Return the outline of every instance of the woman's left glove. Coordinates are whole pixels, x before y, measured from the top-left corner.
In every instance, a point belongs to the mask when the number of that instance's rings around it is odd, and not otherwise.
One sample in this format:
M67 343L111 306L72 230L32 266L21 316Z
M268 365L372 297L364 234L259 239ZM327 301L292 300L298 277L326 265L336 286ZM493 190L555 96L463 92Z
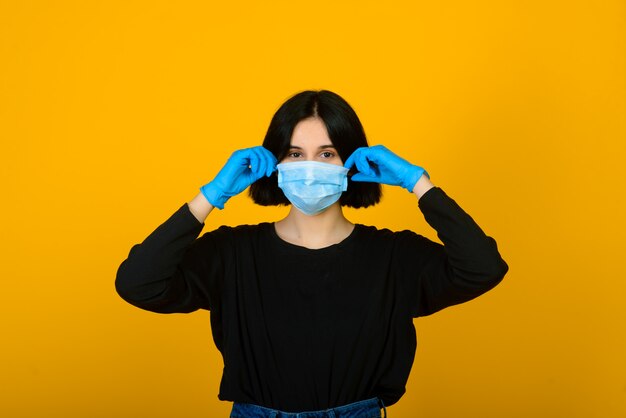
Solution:
M353 153L346 161L344 165L347 168L351 168L355 165L358 172L351 177L352 181L369 182L373 182L403 187L412 193L415 185L422 175L426 175L430 179L429 174L421 167L412 164L398 156L382 145L377 145L370 147L362 147L357 149Z

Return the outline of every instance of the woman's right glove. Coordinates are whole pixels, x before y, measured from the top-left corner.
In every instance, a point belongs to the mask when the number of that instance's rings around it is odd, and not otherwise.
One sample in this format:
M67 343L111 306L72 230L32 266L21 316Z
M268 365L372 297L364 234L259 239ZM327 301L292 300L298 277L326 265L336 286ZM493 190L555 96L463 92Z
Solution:
M205 198L215 207L223 209L226 202L229 198L240 193L257 180L264 176L270 176L276 169L277 159L270 151L261 146L239 150L234 152L214 179L209 183L201 187L200 189Z

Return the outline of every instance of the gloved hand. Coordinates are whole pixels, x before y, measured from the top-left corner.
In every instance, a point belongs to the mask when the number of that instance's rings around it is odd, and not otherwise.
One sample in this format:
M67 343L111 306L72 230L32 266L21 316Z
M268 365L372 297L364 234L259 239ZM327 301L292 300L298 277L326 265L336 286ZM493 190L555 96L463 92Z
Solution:
M391 185L402 186L410 192L412 192L417 182L424 173L429 178L429 174L421 167L412 164L393 153L385 147L380 145L369 147L361 147L354 151L352 155L347 159L344 165L347 168L352 168L355 164L358 172L351 177L352 181L370 182L374 182Z
M214 179L209 183L201 187L200 189L205 198L215 207L223 209L226 202L229 198L242 192L250 185L259 179L264 176L270 176L276 169L277 160L271 152L262 146L249 148L240 150L234 152Z

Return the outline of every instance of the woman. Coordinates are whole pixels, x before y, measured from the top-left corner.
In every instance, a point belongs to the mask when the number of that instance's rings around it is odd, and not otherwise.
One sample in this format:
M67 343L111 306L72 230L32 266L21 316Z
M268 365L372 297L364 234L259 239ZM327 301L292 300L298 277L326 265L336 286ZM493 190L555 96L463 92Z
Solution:
M225 361L218 398L234 402L231 417L330 417L377 417L404 394L417 343L412 319L473 299L497 285L509 270L494 241L441 188L434 186L427 171L397 156L383 146L368 147L362 125L350 105L334 92L303 91L287 100L274 115L262 146L236 151L212 181L201 187L197 197L183 205L129 254L119 267L115 285L120 297L137 307L159 313L188 312L209 309L214 340ZM343 216L342 206L367 207L380 202L381 184L400 186L414 194L427 222L436 230L443 245L410 231L394 232L351 222ZM261 205L292 205L287 217L276 222L218 228L197 238L213 208L223 209L228 199L249 187L252 200Z

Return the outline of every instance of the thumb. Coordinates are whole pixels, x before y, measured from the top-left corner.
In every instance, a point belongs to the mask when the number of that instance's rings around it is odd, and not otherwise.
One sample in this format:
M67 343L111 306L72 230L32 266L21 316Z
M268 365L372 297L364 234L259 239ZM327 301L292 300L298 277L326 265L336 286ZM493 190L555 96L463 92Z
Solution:
M355 173L351 178L352 181L361 182L378 182L378 178L375 176L367 175L363 173Z

